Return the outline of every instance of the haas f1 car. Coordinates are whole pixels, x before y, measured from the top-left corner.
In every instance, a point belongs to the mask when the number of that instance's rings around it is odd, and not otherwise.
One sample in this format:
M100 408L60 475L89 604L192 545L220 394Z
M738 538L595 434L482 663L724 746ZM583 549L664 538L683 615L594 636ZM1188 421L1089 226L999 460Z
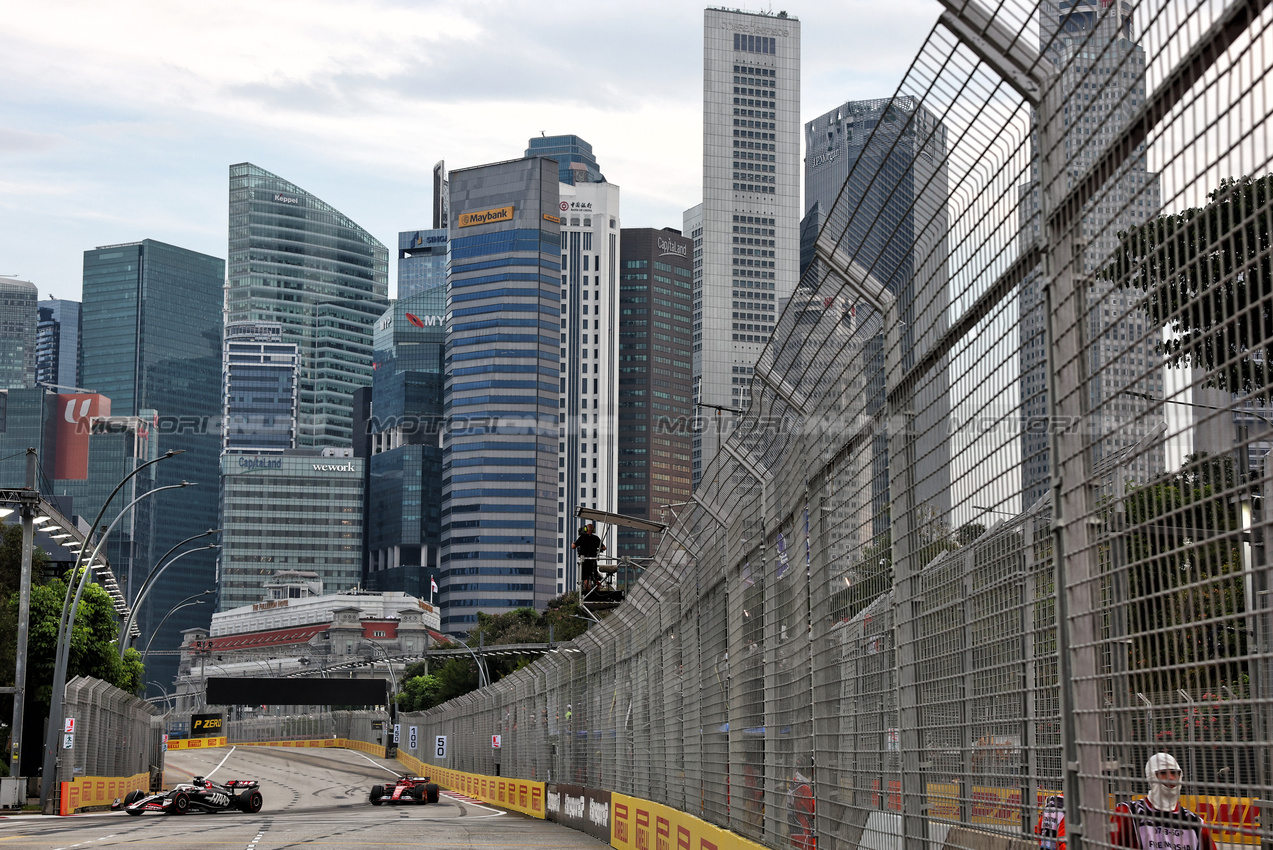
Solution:
M264 801L257 781L235 779L225 783L217 783L195 776L191 783L180 783L170 790L152 794L137 789L128 793L123 800L115 799L111 808L115 810L122 809L130 815L140 815L146 812L160 812L168 814L184 814L196 811L214 813L226 811L238 811L255 814L261 810Z
M428 777L406 775L391 783L386 783L373 786L370 792L369 800L372 805L408 803L418 804L437 803L439 799L439 785L430 782Z

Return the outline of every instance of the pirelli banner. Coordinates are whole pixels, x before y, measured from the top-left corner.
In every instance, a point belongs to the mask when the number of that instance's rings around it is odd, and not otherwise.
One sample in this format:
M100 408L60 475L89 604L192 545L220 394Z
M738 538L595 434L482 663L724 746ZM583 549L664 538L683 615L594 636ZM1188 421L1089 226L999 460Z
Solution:
M188 738L184 739L169 738L167 745L168 751L179 750L208 749L227 746L227 736L213 737Z
M149 788L150 778L149 773L141 773L127 777L76 777L72 781L60 783L59 813L63 816L69 815L81 808L108 806L117 798L122 798L132 790Z
M764 846L673 808L641 799L611 792L611 847L635 850L768 850Z
M399 751L397 760L416 774L426 776L442 787L490 804L541 819L545 819L545 783L528 780L473 774L435 766Z

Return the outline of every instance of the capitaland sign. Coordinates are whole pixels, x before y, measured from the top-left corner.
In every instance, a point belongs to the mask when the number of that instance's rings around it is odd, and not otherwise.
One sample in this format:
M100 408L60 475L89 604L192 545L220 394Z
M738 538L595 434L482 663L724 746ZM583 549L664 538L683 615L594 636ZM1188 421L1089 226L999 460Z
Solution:
M511 221L514 210L513 205L469 213L460 213L457 225L461 228L465 227Z
M683 244L679 244L670 239L662 237L658 237L657 242L662 256L671 255L675 255L684 257L687 256L687 245Z
M277 192L274 196L274 201L285 204L294 205L299 205L299 198L297 197L285 195Z
M346 464L312 464L313 471L334 472L354 472L355 468L351 460Z
M831 163L839 158L841 151L837 148L814 156L810 164L810 168L816 168Z
M239 467L245 469L282 469L282 458L239 457L238 462Z

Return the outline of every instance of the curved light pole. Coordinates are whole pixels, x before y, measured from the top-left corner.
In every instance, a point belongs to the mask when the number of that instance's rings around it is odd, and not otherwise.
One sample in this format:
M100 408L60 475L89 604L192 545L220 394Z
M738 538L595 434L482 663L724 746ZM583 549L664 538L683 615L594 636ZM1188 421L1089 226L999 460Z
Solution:
M216 592L212 590L206 590L199 594L193 595L182 600L170 609L161 620L154 630L141 656L141 661L143 665L155 637L169 617L178 610L195 605L202 605L204 600L198 598Z
M57 750L61 726L54 718L61 718L71 639L71 632L79 603L94 563L110 533L127 512L140 501L165 490L183 488L191 484L184 481L179 484L155 488L134 499L119 513L100 537L82 573L72 603L69 585L60 623L55 659L55 667L48 726L42 763L41 808L48 811L53 788L56 783ZM91 529L96 529L106 507L125 482L147 466L172 457L182 452L170 449L164 456L142 464L119 483L103 505ZM85 545L78 551L76 561L71 572L71 581L75 581L77 571L84 562Z
M373 640L364 638L363 642L370 645L379 650L383 653L385 662L390 674L391 694L391 715L396 716L397 681L395 677L389 655L386 649L380 644Z
M180 553L165 563L161 559L150 572L140 589L130 608L128 617L122 627L118 640L120 648L120 658L122 662L131 639L130 633L135 616L149 592L153 587L153 582L170 566L184 556L195 552L210 549L219 548L219 544L210 544L192 549ZM197 538L217 533L219 529L205 532L187 539L184 543ZM177 547L169 550L169 554Z

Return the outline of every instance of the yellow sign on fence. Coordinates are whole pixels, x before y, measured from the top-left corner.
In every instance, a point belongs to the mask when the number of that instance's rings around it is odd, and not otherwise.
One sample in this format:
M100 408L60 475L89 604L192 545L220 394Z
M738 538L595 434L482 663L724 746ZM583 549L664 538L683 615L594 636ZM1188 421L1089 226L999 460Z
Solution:
M169 738L167 745L167 750L181 750L204 749L222 747L227 746L227 736L213 737L189 738L185 739Z
M80 808L109 805L117 798L122 798L132 791L138 789L148 789L150 778L148 773L140 773L130 777L76 777L72 781L60 783L61 787L59 813L64 816L71 814Z

